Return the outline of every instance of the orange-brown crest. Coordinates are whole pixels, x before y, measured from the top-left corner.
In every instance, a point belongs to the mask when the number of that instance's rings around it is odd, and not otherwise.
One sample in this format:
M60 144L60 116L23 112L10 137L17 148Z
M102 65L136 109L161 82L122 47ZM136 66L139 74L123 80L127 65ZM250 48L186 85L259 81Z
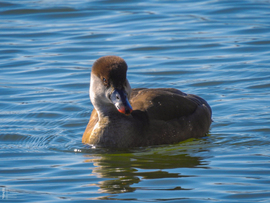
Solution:
M109 86L112 85L115 87L122 87L125 83L126 79L127 65L125 61L121 57L115 56L106 56L99 58L93 65L92 70L92 74L94 74L100 78L103 82L105 86Z

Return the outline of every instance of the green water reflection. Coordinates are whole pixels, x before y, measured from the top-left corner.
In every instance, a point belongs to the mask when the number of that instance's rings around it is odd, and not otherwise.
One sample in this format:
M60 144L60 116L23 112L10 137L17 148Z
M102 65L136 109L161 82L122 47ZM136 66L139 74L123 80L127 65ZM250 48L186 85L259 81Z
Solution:
M193 188L186 188L180 185L181 181L177 184L170 184L170 179L175 181L180 178L189 177L186 175L181 175L181 168L207 167L207 162L204 161L202 157L191 156L190 150L194 153L194 150L199 151L207 151L204 149L195 149L190 145L184 146L180 144L181 145L163 147L148 149L144 152L122 153L111 153L95 155L85 155L86 159L85 162L93 162L95 167L93 170L91 175L93 175L100 178L107 179L98 183L97 185L102 193L106 193L115 194L120 193L133 192L137 189L142 189L140 185L139 183L143 181L152 179L157 181L154 187L159 190L190 190ZM164 186L164 181L162 185L158 184L161 179L168 179L168 184ZM196 140L196 145L198 148L198 142L204 142ZM142 188L147 191L147 185ZM149 185L152 189L153 185ZM191 149L186 149L187 146ZM175 171L171 169L177 169Z

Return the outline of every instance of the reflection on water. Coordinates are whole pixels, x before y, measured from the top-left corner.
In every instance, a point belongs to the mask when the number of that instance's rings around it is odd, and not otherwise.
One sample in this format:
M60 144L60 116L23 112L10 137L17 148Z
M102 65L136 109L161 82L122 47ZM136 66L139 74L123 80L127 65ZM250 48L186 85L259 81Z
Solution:
M175 149L162 148L150 152L111 154L104 154L99 156L91 155L83 155L87 158L84 162L93 162L96 167L93 169L92 174L98 177L109 178L109 180L101 181L98 185L103 192L108 193L119 193L132 192L136 190L136 186L141 180L152 179L176 179L188 176L181 175L181 168L192 168L201 165L200 157L192 157L187 154L182 154L179 150ZM167 185L153 184L155 185L143 189L150 190L188 190L191 188L182 188L180 184L172 187ZM179 168L178 172L170 172L166 169L174 169Z
M181 180L190 178L195 176L193 175L185 175L180 172L197 167L205 168L207 166L206 162L202 160L202 157L190 156L189 151L194 149L194 144L204 144L197 140L187 142L188 144L177 145L169 147L167 146L155 148L141 149L137 149L136 151L124 152L112 152L94 155L88 154L84 155L85 159L84 163L93 163L94 167L91 172L91 176L95 176L105 180L99 182L94 185L100 187L99 192L104 193L109 195L98 197L98 199L117 200L115 199L124 200L140 200L142 197L125 198L125 193L135 192L136 193L143 193L146 191L154 191L161 192L170 196L171 191L184 191L193 190L192 185L188 186L184 183L189 181L187 180ZM114 194L123 194L123 197L116 198ZM92 187L91 183L88 187Z

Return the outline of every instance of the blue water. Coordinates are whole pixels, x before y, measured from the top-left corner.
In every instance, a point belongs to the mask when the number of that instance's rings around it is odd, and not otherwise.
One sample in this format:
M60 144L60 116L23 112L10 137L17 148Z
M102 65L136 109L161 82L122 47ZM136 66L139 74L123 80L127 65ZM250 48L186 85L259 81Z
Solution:
M270 0L200 0L188 1L156 0L142 1L106 0L100 1L96 0L1 0L0 6L0 202L62 202L66 201L83 202L103 200L103 202L119 201L124 202L245 202L270 202L270 58ZM90 102L88 92L91 67L95 59L105 55L118 55L125 59L129 67L128 77L132 87L174 87L188 93L196 94L207 100L213 111L213 122L209 135L201 139L192 139L174 145L152 146L121 151L92 148L81 143L81 138L93 107Z

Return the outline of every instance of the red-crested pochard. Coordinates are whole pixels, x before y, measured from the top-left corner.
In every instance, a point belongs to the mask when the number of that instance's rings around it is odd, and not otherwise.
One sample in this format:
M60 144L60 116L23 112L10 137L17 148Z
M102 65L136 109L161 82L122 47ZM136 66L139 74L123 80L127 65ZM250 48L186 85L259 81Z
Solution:
M94 107L88 124L82 138L83 143L110 148L126 148L153 145L177 143L189 138L196 138L204 136L207 134L212 121L211 116L211 108L205 100L195 95L190 94L186 94L176 89L170 88L161 88L153 89L141 88L131 89L130 85L126 77L127 65L123 59L117 56L106 56L98 59L93 65L91 74L90 95L90 99Z

